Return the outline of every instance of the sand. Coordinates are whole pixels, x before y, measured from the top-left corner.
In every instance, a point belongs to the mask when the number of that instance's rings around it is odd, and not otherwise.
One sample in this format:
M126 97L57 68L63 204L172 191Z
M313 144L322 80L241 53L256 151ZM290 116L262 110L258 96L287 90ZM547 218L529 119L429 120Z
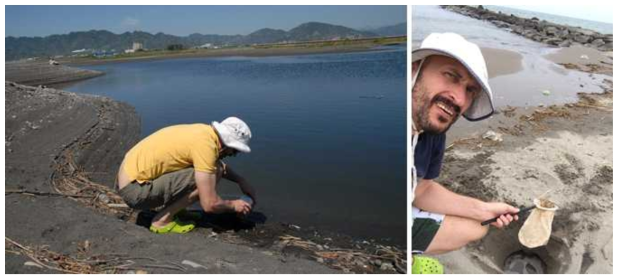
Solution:
M60 88L67 84L103 75L104 73L97 71L83 69L65 66L66 65L51 65L46 61L26 61L21 61L9 62L5 63L5 80L25 85L36 86L43 85L56 88Z
M613 74L613 52L602 52L593 49L580 46L573 46L568 48L564 48L550 53L544 56L547 59L570 69L578 70L591 73L602 74L612 76Z
M490 48L481 48L482 53L486 62L486 66L489 74L489 78L493 78L499 76L515 73L523 69L522 65L522 61L523 57L520 53L507 50L498 49Z
M604 83L602 92L579 93L579 102L545 107L505 107L492 119L477 126L470 126L468 130L460 129L450 131L448 138L448 149L439 181L454 191L488 201L503 201L519 206L531 206L533 199L551 189L550 198L560 207L555 216L552 235L547 246L529 250L521 246L517 237L522 221L514 224L505 230L492 229L484 239L461 250L438 256L446 268L446 273L503 273L505 259L512 253L519 251L534 253L547 264L545 271L549 273L613 273L613 263L613 85L611 81ZM482 135L490 129L502 137L502 141L483 140ZM598 67L612 71L612 65L602 64Z
M599 64L603 63L608 65L612 65L613 61L613 52L602 52L594 49L581 46L571 46L573 47L564 48L546 55L545 57L550 60L560 64L564 63L581 64L585 65L590 64Z

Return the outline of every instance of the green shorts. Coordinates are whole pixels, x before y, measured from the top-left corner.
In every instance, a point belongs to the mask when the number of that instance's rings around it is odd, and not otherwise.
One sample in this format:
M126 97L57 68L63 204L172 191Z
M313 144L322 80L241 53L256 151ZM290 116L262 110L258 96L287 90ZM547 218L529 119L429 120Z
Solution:
M187 168L178 171L167 173L151 181L147 181L141 184L136 181L134 181L118 191L119 194L124 200L128 206L134 209L145 210L155 210L169 205L173 202L196 189L196 185L193 168Z
M425 252L431 243L433 239L437 233L444 219L445 215L423 211L423 210L413 207L412 210L413 214L412 237L412 253L416 254Z

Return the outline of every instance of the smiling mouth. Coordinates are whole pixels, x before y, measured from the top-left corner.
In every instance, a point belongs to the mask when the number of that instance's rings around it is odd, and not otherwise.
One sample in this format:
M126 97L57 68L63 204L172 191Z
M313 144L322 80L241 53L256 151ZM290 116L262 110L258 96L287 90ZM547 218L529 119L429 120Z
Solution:
M450 105L448 105L442 101L438 101L434 104L436 105L444 112L451 117L452 117L455 115L455 111L453 109Z

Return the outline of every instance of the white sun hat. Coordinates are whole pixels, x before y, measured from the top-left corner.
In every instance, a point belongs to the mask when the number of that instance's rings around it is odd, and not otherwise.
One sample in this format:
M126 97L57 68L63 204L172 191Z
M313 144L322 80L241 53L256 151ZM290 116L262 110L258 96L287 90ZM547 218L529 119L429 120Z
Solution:
M232 148L245 153L250 153L251 150L249 146L249 143L252 136L250 129L246 123L240 119L236 117L229 117L219 123L215 121L211 123L212 125L219 135L225 146Z
M471 105L462 115L470 121L477 121L485 119L491 116L494 112L492 92L488 82L488 74L485 61L480 49L477 45L468 41L460 35L453 33L432 33L423 40L420 48L412 52L412 61L417 61L422 60L431 55L440 55L450 57L459 61L479 83L482 89L480 93L476 95ZM417 70L414 83L419 71ZM420 70L422 64L420 62Z

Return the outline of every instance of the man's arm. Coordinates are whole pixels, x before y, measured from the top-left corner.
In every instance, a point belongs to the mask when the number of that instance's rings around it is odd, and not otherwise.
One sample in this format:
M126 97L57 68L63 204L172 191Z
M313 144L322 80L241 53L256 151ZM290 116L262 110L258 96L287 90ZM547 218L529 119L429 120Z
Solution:
M257 199L256 192L253 186L243 177L234 171L229 165L225 165L225 170L223 176L224 178L233 182L237 183L243 193L249 196L253 199L253 208L257 203Z
M507 225L513 220L519 219L514 215L503 215L510 213L516 213L520 210L505 203L489 203L473 198L457 194L447 189L438 183L432 180L421 180L418 184L415 190L415 200L412 204L416 207L431 212L441 213L447 215L463 217L479 221L483 221L502 215L493 225L497 227L501 227Z
M236 212L245 215L250 212L251 206L243 200L224 200L216 193L216 174L199 171L195 171L195 179L199 195L200 205L205 212L217 213L230 212Z

